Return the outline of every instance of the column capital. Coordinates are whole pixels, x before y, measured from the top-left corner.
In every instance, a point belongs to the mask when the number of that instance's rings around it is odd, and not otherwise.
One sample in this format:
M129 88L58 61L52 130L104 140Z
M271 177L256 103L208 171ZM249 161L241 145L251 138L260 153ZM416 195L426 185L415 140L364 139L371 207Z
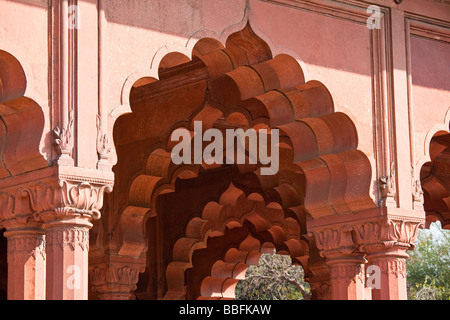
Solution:
M139 273L145 272L146 262L144 258L137 259L125 256L103 256L105 257L91 259L89 274L92 291L97 294L98 298L102 300L128 300L136 289L136 287L139 277Z
M402 249L409 250L414 249L414 243L417 237L418 229L425 225L425 212L416 210L404 210L396 208L383 207L345 215L335 216L314 220L308 221L307 224L308 231L315 236L317 246L323 256L329 254L333 251L339 250L341 254L348 254L360 250L369 253L373 253L379 250L385 251L389 249L392 253L398 249Z
M389 215L371 221L361 222L353 226L354 234L357 242L364 251L369 255L375 255L381 251L384 255L388 254L391 255L407 257L406 251L414 249L414 244L417 238L419 228L423 227L425 223L425 219L421 219L411 216Z
M100 218L100 210L103 204L103 197L105 192L111 192L114 181L113 172L104 172L92 169L88 169L73 167L55 166L29 173L25 175L2 180L3 187L0 191L0 221L15 220L25 223L33 217L37 221L44 223L44 227L56 224L79 224L91 227L90 221Z
M310 229L310 234L314 235L316 245L322 257L327 258L327 263L346 256L350 257L356 252L358 251L358 245L354 241L352 234L352 226L347 224L341 225L332 225L314 229Z

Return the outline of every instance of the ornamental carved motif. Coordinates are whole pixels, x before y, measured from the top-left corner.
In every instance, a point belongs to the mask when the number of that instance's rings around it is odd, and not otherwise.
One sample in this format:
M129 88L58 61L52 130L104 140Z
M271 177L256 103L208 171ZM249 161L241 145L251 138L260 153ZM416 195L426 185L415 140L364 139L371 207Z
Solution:
M367 245L382 244L386 247L399 246L403 246L412 249L417 236L418 230L421 227L422 223L417 221L412 221L388 219L374 222L369 222L353 226L354 233L359 244L363 247L367 246Z
M97 138L96 143L97 153L99 157L99 160L107 160L111 151L111 145L110 141L109 136L108 134L104 133L104 129L101 124L101 119L99 115L98 114L96 120L97 134Z
M56 180L41 182L34 184L23 185L10 193L4 192L0 193L0 221L11 219L21 219L24 223L31 215L37 220L43 222L56 219L76 217L84 217L90 219L99 219L105 192L111 192L112 188L112 184L104 183L100 181L81 181L82 179L61 178Z
M79 248L83 251L89 251L89 229L81 227L73 227L71 228L58 228L52 229L46 233L47 248L59 247L63 250L67 247L74 251Z
M12 259L16 259L19 255L26 262L31 256L35 261L38 255L44 260L46 256L45 252L46 240L44 235L39 236L33 235L28 236L24 235L16 236L12 236L8 237L7 245L8 247L8 263L13 263Z
M400 258L390 257L392 258L373 259L371 262L376 265L380 267L381 273L387 275L392 275L398 278L400 276L402 276L405 280L406 278L406 260L401 258Z
M317 248L320 250L320 254L323 258L332 253L336 253L338 252L344 255L349 255L357 249L357 245L354 243L352 235L352 226L344 225L337 228L324 228L326 229L311 231L314 235Z
M330 267L330 273L331 279L340 281L357 282L361 284L365 282L365 273L363 264L335 264Z
M74 147L74 137L73 130L74 122L73 109L69 113L69 121L66 128L61 128L57 126L53 129L53 134L55 149L59 156L63 156L72 157L72 151Z
M139 277L139 273L144 272L145 270L145 263L128 263L115 262L111 263L104 263L96 265L90 270L90 282L92 286L92 291L101 294L109 294L113 293L117 295L122 295L126 298L135 290Z

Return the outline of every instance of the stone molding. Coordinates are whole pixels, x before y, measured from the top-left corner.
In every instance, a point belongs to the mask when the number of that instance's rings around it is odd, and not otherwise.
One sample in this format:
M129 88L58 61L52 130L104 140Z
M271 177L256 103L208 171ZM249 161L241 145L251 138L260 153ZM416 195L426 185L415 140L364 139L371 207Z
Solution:
M369 222L353 226L354 233L358 243L362 250L370 246L381 245L387 249L394 246L403 247L406 249L413 249L419 228L422 224L417 221L409 221L401 219L396 219L395 217L373 222Z

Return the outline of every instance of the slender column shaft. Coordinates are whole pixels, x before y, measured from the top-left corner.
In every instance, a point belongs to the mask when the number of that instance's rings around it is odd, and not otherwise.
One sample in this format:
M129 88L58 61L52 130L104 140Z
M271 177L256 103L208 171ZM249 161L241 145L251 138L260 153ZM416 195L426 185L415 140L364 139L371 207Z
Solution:
M372 300L407 300L406 266L406 260L408 256L406 252L407 248L392 247L388 249L386 248L381 251L371 252L371 249L367 257L370 266L376 266L376 267L374 276L379 278L374 280L376 285L372 287Z
M35 228L29 226L25 226L20 229L13 228L9 230L4 234L7 239L8 284L8 300L45 300L46 276L45 234L43 230L36 226Z
M364 265L366 262L362 254L353 254L344 256L336 257L326 260L330 268L331 296L332 300L365 300L365 273Z
M78 221L75 219L65 223L58 221L43 225L46 230L47 243L46 247L47 251L47 300L88 300L88 261L89 239L89 230L92 225L88 222L84 220Z

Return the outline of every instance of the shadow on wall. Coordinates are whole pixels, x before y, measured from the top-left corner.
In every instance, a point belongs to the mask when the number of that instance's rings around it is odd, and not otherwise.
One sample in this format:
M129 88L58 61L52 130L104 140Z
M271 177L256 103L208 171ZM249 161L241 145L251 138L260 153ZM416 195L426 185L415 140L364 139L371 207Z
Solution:
M150 1L134 0L121 1L111 0L101 0L106 8L106 19L111 23L152 30L161 33L174 35L188 39L199 32L210 30L224 30L231 25L240 23L245 16L245 9L249 7L249 19L256 32L261 32L271 39L277 47L290 46L286 49L299 53L305 63L328 68L370 76L372 73L370 59L361 59L362 56L370 57L370 31L362 21L356 22L349 18L337 18L316 9L309 10L260 0L234 0L231 6L229 0L204 1L198 0L154 0ZM411 54L413 81L414 85L450 91L450 73L443 71L450 60L450 44L443 41L432 40L411 36ZM46 8L49 4L50 0L4 0ZM78 0L94 4L98 4L98 0ZM364 12L364 6L356 7L350 7ZM344 42L347 49L341 49ZM268 20L267 12L271 12Z

